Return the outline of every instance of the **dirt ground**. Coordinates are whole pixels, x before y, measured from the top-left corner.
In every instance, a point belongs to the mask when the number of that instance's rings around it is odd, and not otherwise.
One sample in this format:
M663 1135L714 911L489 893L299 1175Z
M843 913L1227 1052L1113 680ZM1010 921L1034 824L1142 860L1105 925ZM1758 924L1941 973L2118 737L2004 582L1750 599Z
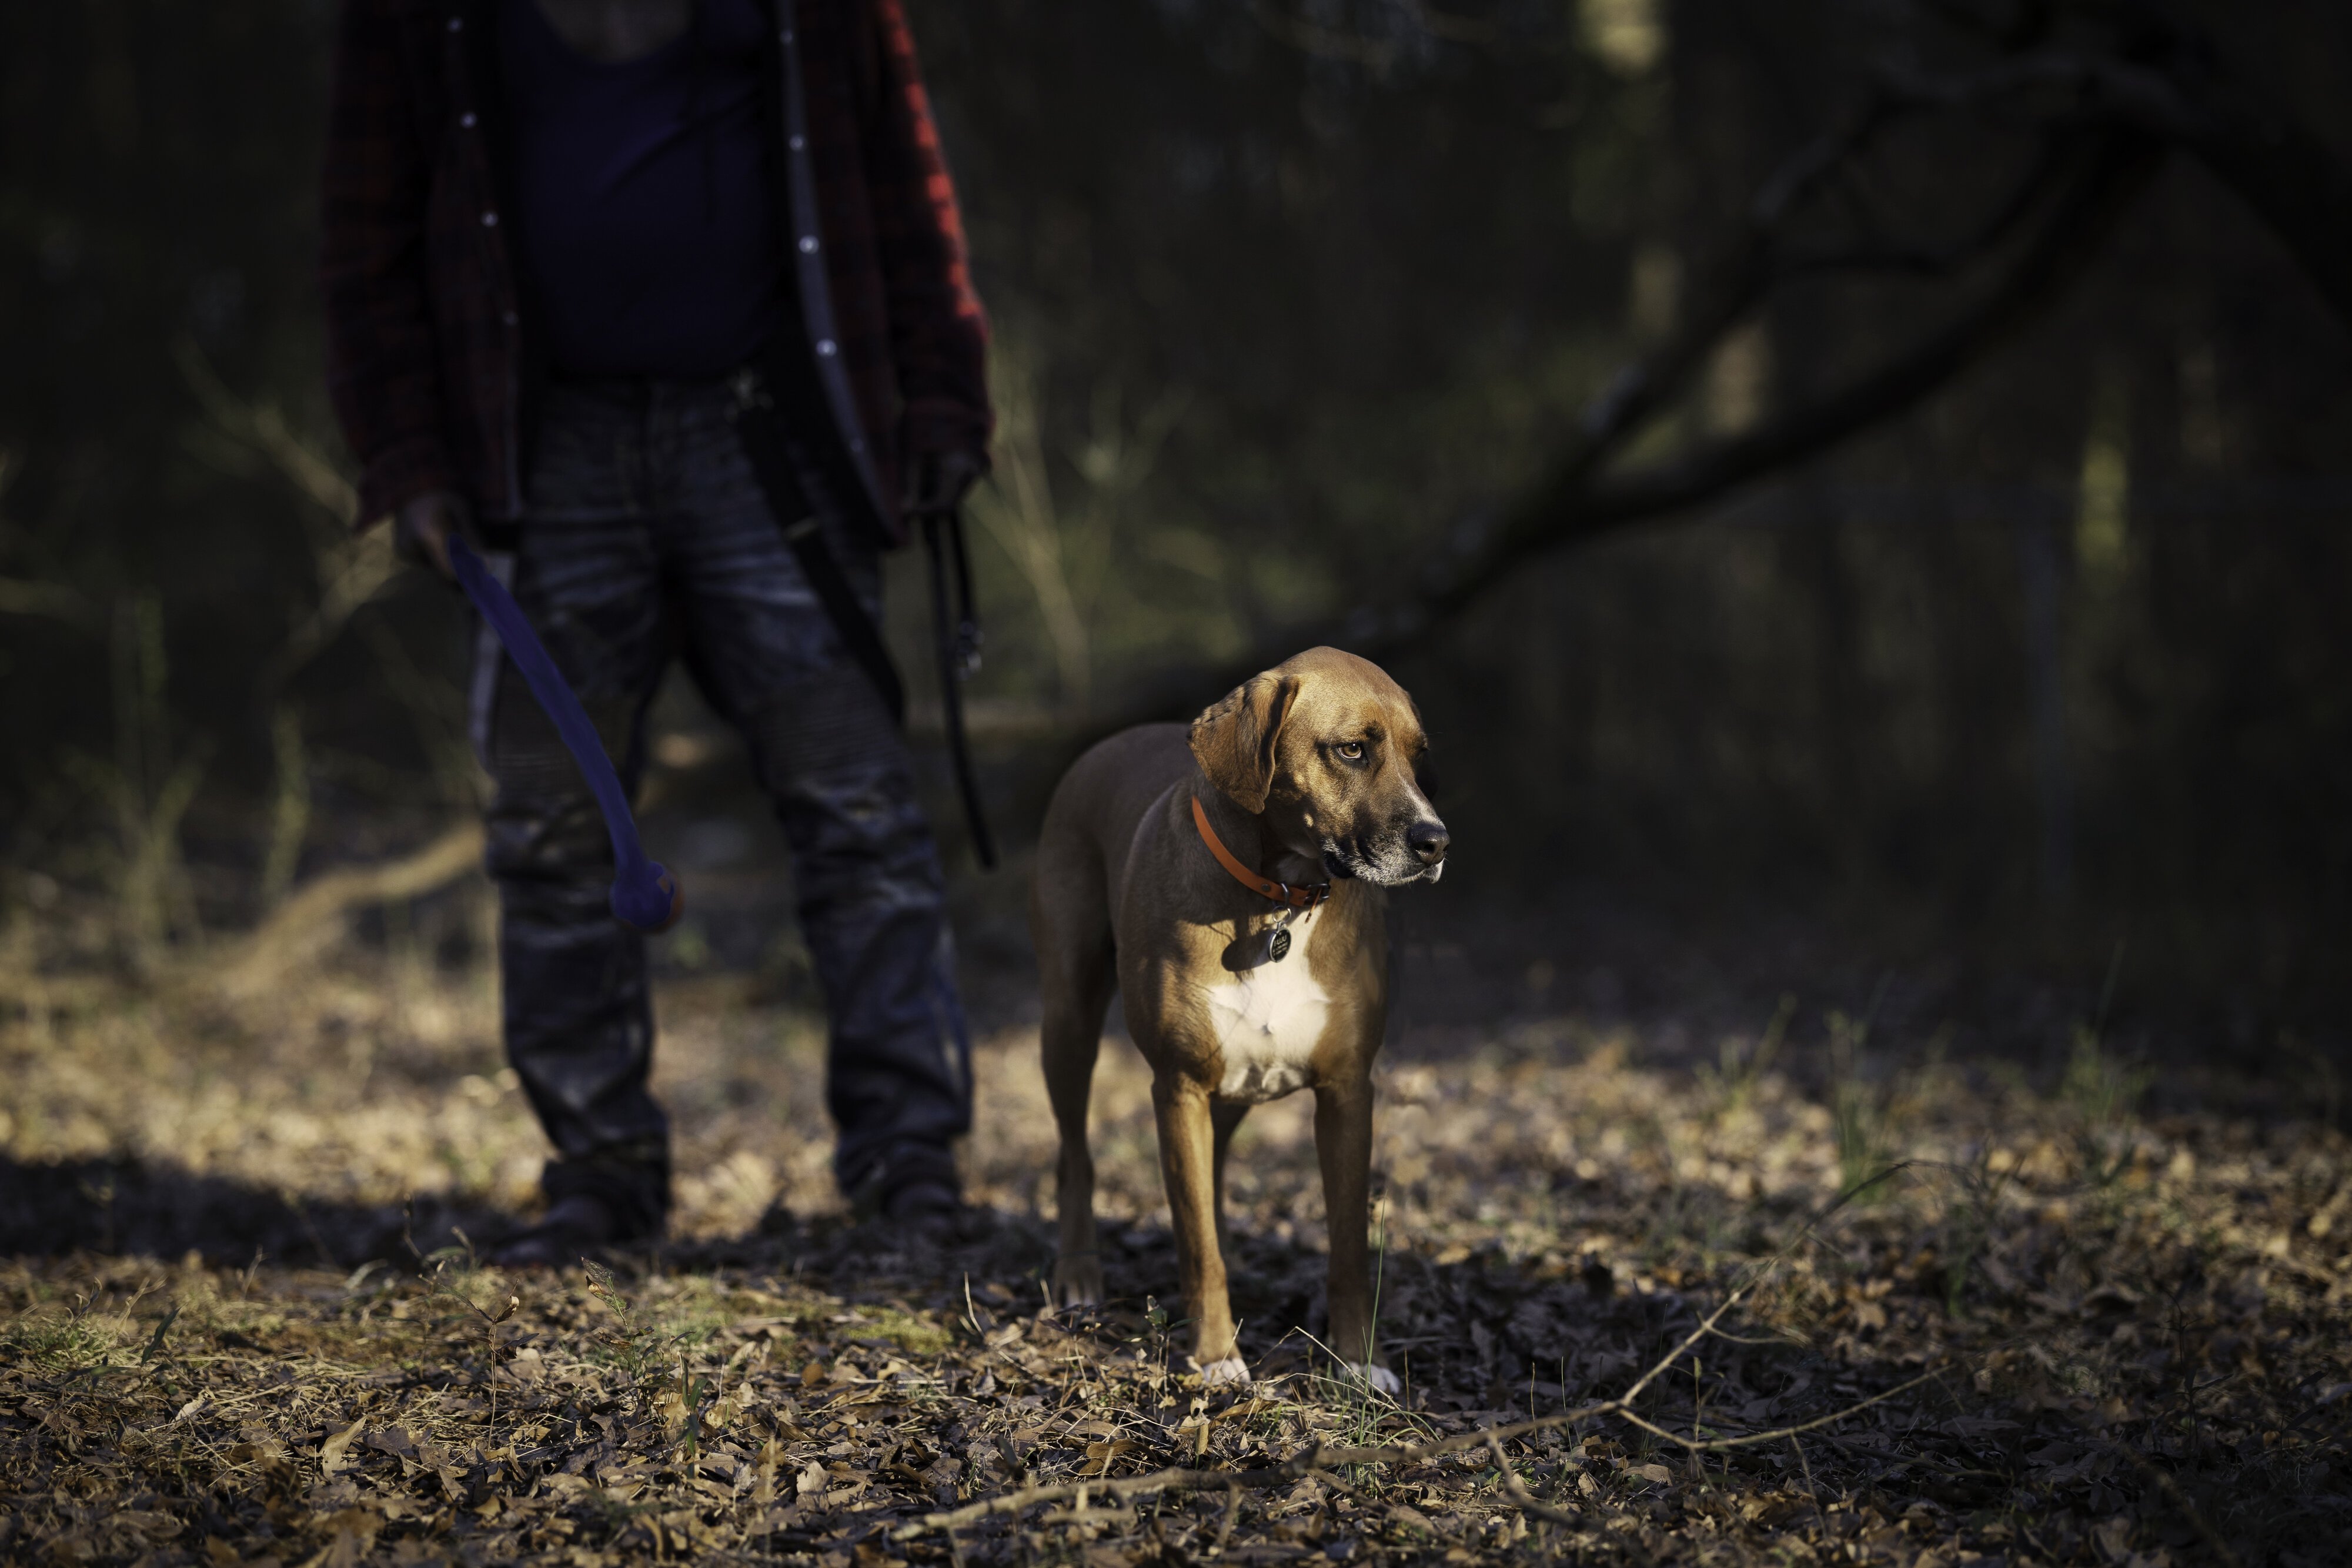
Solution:
M596 1274L501 1274L476 1249L528 1208L542 1146L498 1057L491 980L415 940L334 946L298 967L192 964L140 977L60 958L21 920L0 947L0 1561L305 1564L694 1560L1121 1563L1526 1560L1810 1563L2336 1564L2352 1536L2352 1145L2317 1111L2176 1081L2151 1099L2146 1071L2084 1026L2052 1044L2049 1071L1954 1054L1925 1020L1893 1027L1799 1003L1703 1040L1687 1022L1601 1022L1580 1007L1407 1036L1384 1061L1376 1166L1381 1335L1406 1392L1391 1401L1332 1381L1319 1349L1321 1207L1304 1098L1254 1113L1237 1145L1233 1278L1254 1387L1205 1395L1187 1368L1143 1072L1123 1044L1105 1051L1096 1134L1113 1304L1097 1314L1048 1312L1051 1145L1032 1031L1008 1025L981 1043L969 1222L952 1240L910 1252L842 1216L827 1185L820 1024L762 981L723 972L664 983L659 1088L677 1124L678 1210L671 1239Z

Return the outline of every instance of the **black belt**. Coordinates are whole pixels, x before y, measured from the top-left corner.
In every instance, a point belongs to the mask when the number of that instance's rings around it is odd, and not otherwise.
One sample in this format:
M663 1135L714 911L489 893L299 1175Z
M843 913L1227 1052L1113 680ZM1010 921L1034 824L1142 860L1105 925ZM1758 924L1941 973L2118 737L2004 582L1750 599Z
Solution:
M757 480L804 575L848 652L871 682L897 724L905 724L906 693L879 629L866 612L825 538L821 517L809 501L794 465L783 419L761 378L748 370L735 380L735 421ZM960 509L925 514L920 519L929 558L935 639L947 740L976 856L984 869L995 869L996 854L971 762L961 700L961 685L979 666L980 632ZM950 578L955 592L954 611L950 608Z

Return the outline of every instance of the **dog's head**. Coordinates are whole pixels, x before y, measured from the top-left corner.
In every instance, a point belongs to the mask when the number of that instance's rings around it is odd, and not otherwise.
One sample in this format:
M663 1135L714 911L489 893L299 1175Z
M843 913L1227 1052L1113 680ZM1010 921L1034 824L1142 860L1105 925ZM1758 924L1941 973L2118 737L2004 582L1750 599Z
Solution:
M1428 745L1411 697L1377 665L1339 650L1318 646L1255 676L1203 712L1191 727L1191 749L1210 782L1250 812L1264 817L1286 847L1321 862L1329 873L1390 887L1440 879L1450 838L1415 780L1414 765Z

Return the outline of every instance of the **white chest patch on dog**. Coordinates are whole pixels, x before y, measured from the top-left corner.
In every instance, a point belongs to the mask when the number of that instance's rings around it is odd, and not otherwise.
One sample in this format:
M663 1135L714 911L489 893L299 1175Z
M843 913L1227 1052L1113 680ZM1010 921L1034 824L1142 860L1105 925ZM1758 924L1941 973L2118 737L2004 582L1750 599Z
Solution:
M1208 990L1207 1001L1223 1057L1223 1071L1216 1093L1223 1099L1258 1103L1282 1096L1307 1084L1310 1058L1328 1018L1330 997L1312 976L1307 958L1313 926L1300 930L1286 959L1258 965Z

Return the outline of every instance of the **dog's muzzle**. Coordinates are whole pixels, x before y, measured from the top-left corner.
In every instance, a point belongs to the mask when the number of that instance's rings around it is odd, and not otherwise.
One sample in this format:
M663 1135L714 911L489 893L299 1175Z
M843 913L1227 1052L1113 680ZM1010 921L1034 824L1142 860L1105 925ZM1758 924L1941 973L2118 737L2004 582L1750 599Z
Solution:
M1355 878L1375 885L1392 887L1436 882L1442 877L1451 838L1443 821L1427 817L1373 839L1326 840L1322 856L1325 868L1336 879Z

